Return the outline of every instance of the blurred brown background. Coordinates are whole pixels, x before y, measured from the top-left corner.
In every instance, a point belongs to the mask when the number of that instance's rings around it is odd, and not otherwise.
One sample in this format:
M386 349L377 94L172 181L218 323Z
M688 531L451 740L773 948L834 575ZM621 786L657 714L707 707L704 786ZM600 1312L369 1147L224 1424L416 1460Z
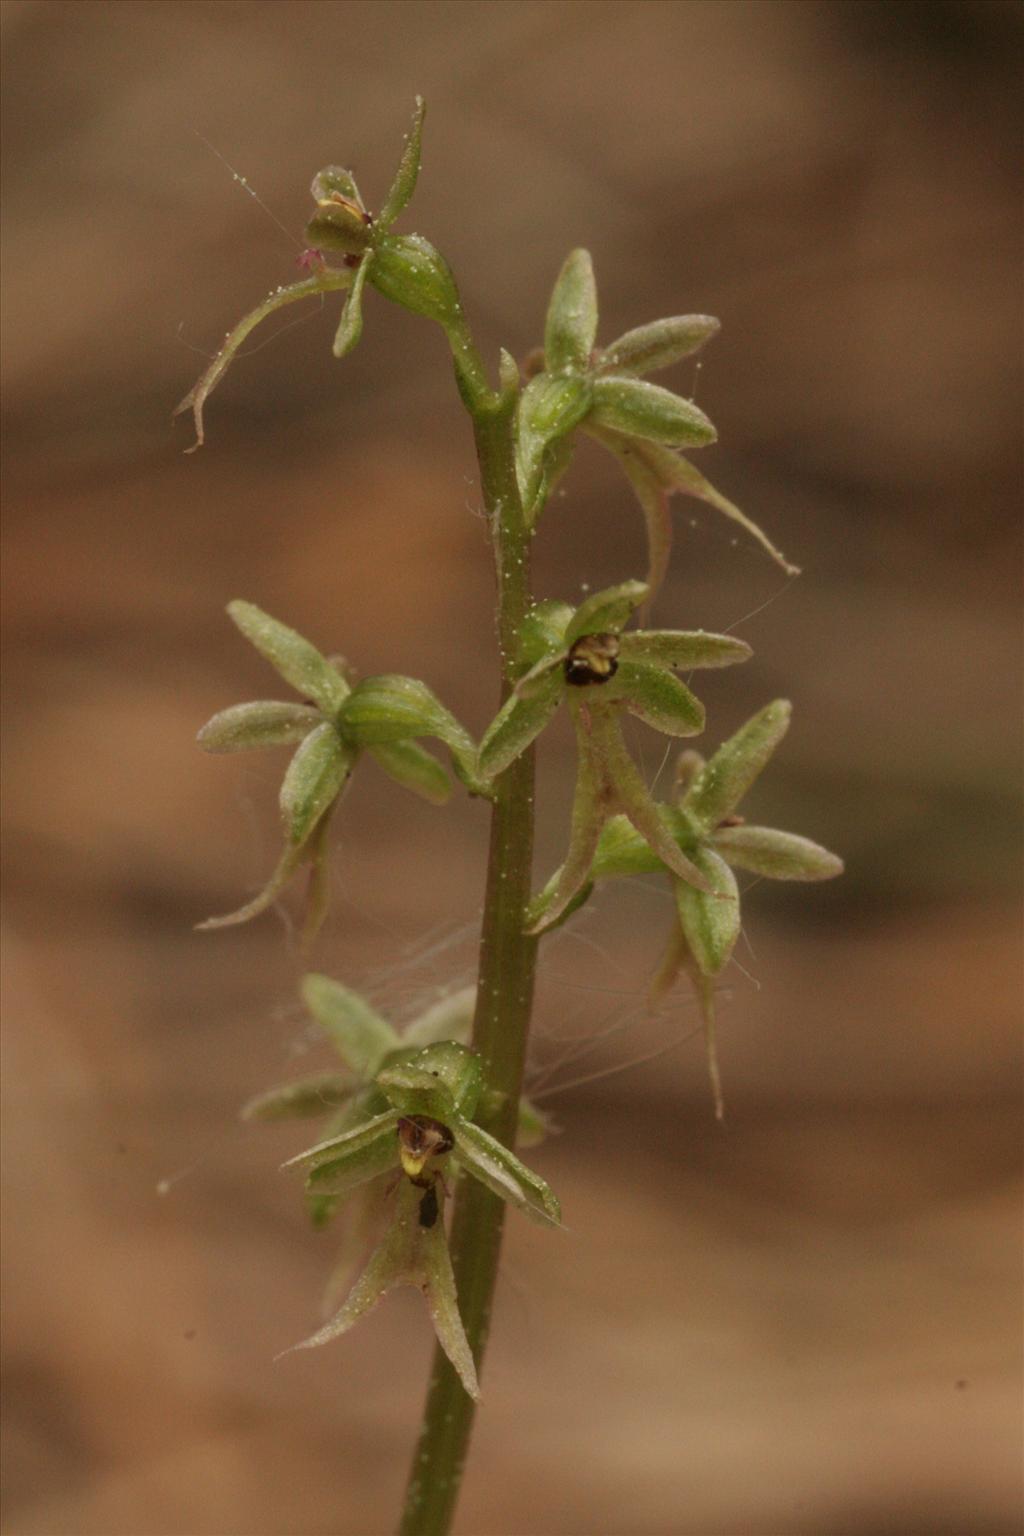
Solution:
M312 1327L334 1239L309 1231L293 1184L276 1169L306 1133L238 1127L238 1103L278 1077L322 1059L294 998L302 963L275 914L239 931L197 936L191 924L254 890L275 859L277 761L203 759L192 736L212 710L276 686L222 614L230 597L248 596L360 666L422 675L477 733L494 705L490 578L471 449L439 333L370 296L362 347L341 366L329 356L337 300L237 363L211 404L203 453L169 414L230 322L293 271L298 248L233 181L208 140L300 240L311 173L331 160L353 165L373 206L388 183L416 90L430 105L423 176L408 218L450 257L486 356L536 344L552 277L572 244L594 251L605 339L657 315L694 309L723 317L698 376L685 364L665 381L696 394L722 435L699 463L805 567L794 584L709 510L676 503L677 552L660 622L738 628L757 651L749 667L706 679L712 741L781 691L796 702L795 726L749 809L842 851L848 875L829 888L759 887L745 902L747 935L721 1007L728 1122L714 1125L689 998L648 1020L641 998L669 913L658 885L611 888L547 954L531 1076L565 1132L533 1158L561 1192L570 1234L551 1237L514 1220L460 1527L463 1536L874 1536L1016 1532L1020 1519L1018 739L1019 7L998 3L204 3L9 3L3 9L6 86L6 1511L8 1536L370 1536L390 1528L418 1415L430 1344L418 1297L402 1293L335 1348L271 1363ZM427 808L366 770L338 816L334 910L314 961L402 1018L472 967L487 823L480 804ZM597 450L583 452L537 543L537 588L566 596L638 571L643 532L624 483ZM563 850L572 751L559 730L544 746L539 872ZM662 749L637 736L652 776Z

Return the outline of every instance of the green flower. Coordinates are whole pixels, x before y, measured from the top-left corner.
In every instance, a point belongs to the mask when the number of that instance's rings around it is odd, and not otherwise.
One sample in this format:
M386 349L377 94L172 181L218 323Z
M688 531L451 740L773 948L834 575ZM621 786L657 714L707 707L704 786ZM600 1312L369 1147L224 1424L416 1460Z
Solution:
M549 1186L473 1120L486 1097L479 1058L462 1044L448 1039L413 1050L406 1036L397 1052L386 1052L373 1084L379 1099L364 1101L359 1120L284 1164L305 1169L309 1194L347 1195L391 1172L399 1177L382 1199L391 1202L387 1230L338 1313L299 1348L316 1347L345 1332L396 1285L415 1285L425 1293L437 1337L471 1397L479 1396L473 1359L460 1318L443 1217L447 1173L471 1175L500 1198L551 1226L560 1224L560 1207ZM369 1064L382 1040L368 1010L353 1031L354 1052Z
M690 976L701 1005L716 1112L721 1119L723 1106L715 1043L714 982L731 957L741 926L740 900L733 867L772 879L819 882L843 873L842 860L814 842L795 834L748 824L735 812L742 798L759 775L788 729L792 708L787 700L776 700L754 716L706 762L693 750L682 754L677 772L675 805L657 807L664 834L704 876L704 889L681 877L671 862L658 855L624 815L607 822L597 843L582 899L586 899L596 880L654 872L670 875L676 902L676 917L665 954L652 985L652 997L664 995L683 970ZM542 930L558 918L560 875L555 875L534 903L535 925Z
M447 262L430 242L418 234L394 235L390 230L412 197L419 174L425 102L417 96L413 121L394 180L378 214L367 210L352 172L337 165L326 166L312 179L311 192L316 209L304 232L315 253L330 252L342 255L344 265L336 269L321 261L317 272L295 284L279 287L239 322L197 382L176 408L175 415L191 410L197 434L192 451L204 443L204 405L251 331L276 310L300 300L340 290L348 290L332 349L338 359L353 351L362 334L362 302L367 282L389 300L442 326L448 338L460 387L469 398L482 399L490 394L467 330L456 283Z
M249 602L234 601L227 611L242 633L300 695L304 702L258 701L233 706L215 715L198 733L199 744L210 753L225 753L299 743L281 785L280 806L285 834L285 848L269 881L254 899L236 911L198 925L205 930L243 923L267 908L303 865L310 866L311 878L305 933L310 941L322 922L327 903L326 834L330 817L347 784L360 752L366 749L390 777L433 803L444 803L451 787L441 763L417 745L416 737L436 737L448 747L454 770L472 794L489 792L475 775L475 746L467 733L421 681L394 675L372 677L352 685L339 665L332 664L308 641Z
M672 531L668 500L676 492L699 497L745 528L790 575L797 572L750 519L716 489L676 450L698 448L716 441L716 430L705 415L689 400L641 378L695 353L720 328L717 319L702 315L668 317L627 332L604 350L595 347L598 317L597 295L591 257L585 249L570 253L555 284L547 314L542 365L523 389L518 409L518 477L527 522L533 523L571 459L573 431L580 426L618 457L638 497L647 525L649 548L648 584L653 594L661 584L668 563Z
M484 779L499 774L536 738L565 698L571 711L577 741L578 765L568 854L543 910L545 927L564 915L585 883L603 826L621 812L639 835L683 881L708 890L705 874L680 850L667 831L621 735L620 716L624 708L666 735L686 738L703 730L705 710L674 670L728 665L747 659L751 649L740 639L698 631L623 631L627 621L649 592L645 584L633 580L595 593L575 610L560 602L542 602L532 612L524 638L523 661L532 664L485 733L480 748L478 771ZM543 914L530 908L531 927Z

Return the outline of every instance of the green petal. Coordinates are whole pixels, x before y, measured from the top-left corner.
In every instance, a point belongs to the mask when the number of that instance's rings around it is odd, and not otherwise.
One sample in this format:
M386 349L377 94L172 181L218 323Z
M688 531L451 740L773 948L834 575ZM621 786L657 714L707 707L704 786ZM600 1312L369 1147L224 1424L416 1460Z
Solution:
M603 352L600 365L603 370L641 375L667 367L699 350L720 328L720 322L713 317L701 315L668 317L628 331Z
M557 708L564 691L564 679L560 672L552 671L543 686L526 700L512 693L486 731L481 742L478 763L478 773L484 780L496 777L527 749L545 727Z
M453 1128L457 1153L466 1170L500 1198L543 1222L558 1225L561 1221L560 1205L547 1183L523 1164L516 1156L482 1128L465 1121Z
M367 749L370 755L393 780L430 802L439 805L446 803L451 793L451 783L445 770L436 758L412 741L397 741L390 743L379 743Z
M598 319L596 287L590 253L583 249L575 249L566 259L553 290L546 318L544 345L546 372L554 374L568 368L583 370L588 367L596 335Z
M565 632L565 643L570 646L576 640L586 635L610 632L618 634L625 626L633 612L648 596L647 584L639 581L630 580L594 593L577 608Z
M481 792L475 776L476 748L469 734L422 681L402 676L390 674L367 678L356 686L346 703L343 715L345 729L362 745L374 745L425 736L438 738L449 748L456 773L472 792Z
M704 728L705 713L703 706L675 674L661 667L633 661L621 661L614 676L602 689L602 703L620 698L632 713L663 734L681 738L697 734Z
M242 634L295 690L316 704L324 714L333 717L349 693L349 688L337 671L312 644L294 630L273 618L252 603L236 600L228 604L227 612Z
M615 376L606 376L595 379L593 387L593 405L588 420L596 426L610 428L630 436L678 447L699 447L715 442L717 434L711 422L693 403L662 388L639 380Z
M681 670L722 667L745 661L752 655L751 647L745 642L734 637L704 632L638 630L621 636L619 651L620 659L655 663Z
M318 1073L281 1085L255 1096L246 1103L241 1112L242 1120L275 1121L290 1118L311 1118L324 1114L346 1101L353 1094L353 1086L350 1080L337 1073Z
M379 229L388 230L408 204L414 192L420 168L422 131L426 108L422 97L416 96L412 126L405 143L396 175L376 221Z
M524 665L531 668L542 659L562 650L566 630L574 611L570 605L560 600L546 599L532 605L523 622L520 635L520 659Z
M746 722L707 762L692 784L685 798L684 806L704 829L713 830L723 818L731 814L762 770L787 731L791 715L791 706L788 700L775 700Z
M363 325L362 314L362 302L366 279L373 257L372 251L367 251L358 265L352 285L346 297L339 325L333 343L333 355L339 359L349 354L357 345L361 337Z
M620 808L667 867L681 879L703 890L708 889L706 878L690 859L685 856L668 830L660 809L653 800L627 750L613 709L599 709L595 707L592 712L591 731L595 750L602 758L605 772L610 775Z
M591 402L591 387L589 381L578 375L541 373L531 380L522 391L517 409L517 472L524 513L529 524L535 515L541 482L545 469L545 456L551 446L571 432L589 411Z
M336 1202L396 1167L399 1159L397 1135L393 1129L385 1129L372 1140L356 1146L343 1149L333 1156L328 1155L309 1168L306 1183L307 1194L313 1197L328 1195Z
M208 753L224 753L267 748L299 742L323 720L320 711L313 707L281 701L256 701L232 706L216 714L198 733L197 742Z
M426 1046L412 1058L389 1065L377 1074L377 1083L392 1105L403 1115L427 1115L448 1126L458 1116L471 1116L476 1109L482 1089L482 1069L479 1057L473 1051L457 1042L449 1040Z
M351 772L355 758L355 750L343 744L334 725L326 721L308 734L291 759L282 784L279 799L286 833L295 847L305 844L322 816L337 799Z
M518 699L527 700L539 696L545 696L549 690L547 685L552 675L561 675L569 651L562 649L551 655L544 656L519 679L513 692Z
M471 1398L479 1398L479 1389L472 1355L459 1314L455 1286L443 1220L440 1214L431 1226L422 1226L419 1217L424 1192L404 1178L396 1189L394 1217L382 1241L339 1312L323 1328L294 1348L317 1348L350 1329L362 1316L368 1314L388 1291L399 1285L411 1285L423 1291L437 1337Z
M193 387L174 410L174 416L192 410L197 442L186 452L193 452L202 446L205 437L203 413L206 401L223 377L241 346L253 329L276 310L299 300L349 288L352 282L352 273L347 267L339 270L324 268L321 272L290 286L277 289L244 317L229 334L222 347Z
M304 847L288 846L284 851L268 882L252 900L233 912L208 919L196 925L199 931L210 931L247 922L271 906L279 894L307 859L307 851Z
M329 1038L341 1058L358 1078L365 1081L376 1076L387 1054L402 1044L397 1032L359 994L323 974L310 973L303 978L300 991L305 1005Z
M725 861L710 848L696 848L692 854L693 860L708 882L711 894L706 894L681 881L675 881L675 895L682 929L702 976L717 976L729 960L740 931L740 906L735 878Z
M713 834L713 845L731 865L771 878L796 881L818 881L834 878L843 873L844 865L841 859L823 847L804 837L763 827L745 825L720 829Z
M464 1045L469 1044L476 1001L476 985L470 985L443 997L404 1029L401 1036L403 1046L424 1046L452 1039Z

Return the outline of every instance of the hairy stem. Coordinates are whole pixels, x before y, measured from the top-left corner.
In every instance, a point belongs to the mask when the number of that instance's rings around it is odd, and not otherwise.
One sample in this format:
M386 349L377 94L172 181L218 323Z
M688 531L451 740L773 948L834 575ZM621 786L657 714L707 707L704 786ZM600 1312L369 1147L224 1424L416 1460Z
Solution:
M513 1146L532 1002L537 939L524 935L525 910L530 897L533 829L533 753L528 750L499 778L492 816L473 1043L482 1058L485 1080L494 1093L492 1111L479 1122L507 1145ZM502 666L502 701L516 680L519 633L530 603L527 535L515 473L514 410L517 390L507 385L499 394L475 403L472 413L483 495L495 549L498 585L498 627ZM454 1514L475 1408L442 1350L436 1349L422 1427L413 1462L400 1529L401 1536L445 1536ZM501 1247L504 1204L474 1179L465 1179L456 1198L450 1242L460 1310L479 1372L485 1348Z

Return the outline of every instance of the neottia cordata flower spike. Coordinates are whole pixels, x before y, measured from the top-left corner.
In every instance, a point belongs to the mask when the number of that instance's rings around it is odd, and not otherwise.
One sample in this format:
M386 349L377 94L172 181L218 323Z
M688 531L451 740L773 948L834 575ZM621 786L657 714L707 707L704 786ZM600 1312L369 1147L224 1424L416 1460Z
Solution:
M648 584L654 594L664 577L671 545L670 496L677 492L701 498L746 529L790 575L797 573L754 523L674 450L699 448L715 441L715 428L692 401L643 380L642 376L666 367L698 351L719 329L719 321L707 315L672 316L632 330L603 350L595 347L598 318L596 287L590 254L579 248L568 256L553 289L546 320L542 368L532 368L518 407L518 476L526 518L533 523L571 459L573 431L579 426L615 454L628 475L646 519L649 547Z
M532 664L483 736L478 763L482 777L498 775L538 736L564 698L569 703L577 741L578 763L569 852L543 910L544 927L561 917L586 882L602 828L615 814L623 814L641 837L680 878L702 890L710 889L706 874L682 852L667 831L621 736L620 718L623 708L664 734L681 738L699 733L704 726L704 708L677 676L675 670L726 666L748 659L751 647L733 637L698 631L625 631L625 624L648 595L646 583L630 581L594 594L575 610L557 601L536 605L525 626L523 662Z
M679 759L674 806L658 807L663 823L676 845L703 874L708 885L705 892L679 877L671 865L656 854L623 815L612 818L601 833L587 878L587 891L598 880L659 871L672 877L677 912L669 942L651 989L652 999L666 994L682 971L689 975L700 1000L717 1116L722 1118L723 1106L715 1043L714 982L730 960L741 926L739 894L733 868L776 879L819 882L843 873L842 859L802 836L745 823L736 810L744 794L757 778L788 729L792 709L787 700L776 700L755 715L706 762L695 751L684 752ZM534 903L538 927L547 927L556 908L557 876Z
M479 1057L457 1041L443 1040L412 1050L407 1035L385 1054L360 1118L285 1164L304 1168L312 1195L347 1196L398 1172L398 1183L380 1196L376 1213L387 1218L387 1230L341 1308L327 1324L299 1347L316 1347L346 1331L392 1288L403 1283L418 1286L426 1296L437 1337L471 1396L479 1395L472 1358L459 1315L443 1220L447 1176L473 1176L499 1197L547 1224L560 1225L560 1207L548 1185L473 1120L485 1092ZM318 1017L329 1018L350 1058L370 1062L389 1027L379 1018L368 1030L366 1004L326 978L306 978L306 1000L315 999ZM440 1014L415 1021L421 1035L440 1027ZM446 999L441 1011L457 1012Z
M286 843L277 867L258 896L236 911L198 925L206 930L245 922L266 909L304 864L311 868L311 885L305 927L307 943L315 936L326 910L326 833L329 819L345 788L360 753L365 750L392 779L437 805L447 800L451 785L441 763L417 744L417 738L435 737L448 748L455 773L473 795L490 793L476 775L474 742L422 681L384 674L354 684L307 640L251 603L235 600L227 611L242 633L301 697L304 702L260 701L233 706L215 715L198 733L199 744L209 752L222 753L299 743L281 785L280 804Z
M301 299L348 289L333 345L334 356L341 358L354 349L362 334L362 301L367 282L390 301L443 326L450 346L460 388L468 400L491 398L487 380L467 329L455 280L446 261L431 243L418 234L394 235L390 229L412 197L418 177L425 103L417 96L413 122L391 187L377 215L366 208L352 172L335 164L317 172L310 187L316 210L306 227L306 238L318 259L318 270L298 283L279 287L240 321L174 414L192 410L197 439L190 452L204 443L204 405L253 329L276 310ZM336 268L321 259L324 252L340 255L343 265Z

